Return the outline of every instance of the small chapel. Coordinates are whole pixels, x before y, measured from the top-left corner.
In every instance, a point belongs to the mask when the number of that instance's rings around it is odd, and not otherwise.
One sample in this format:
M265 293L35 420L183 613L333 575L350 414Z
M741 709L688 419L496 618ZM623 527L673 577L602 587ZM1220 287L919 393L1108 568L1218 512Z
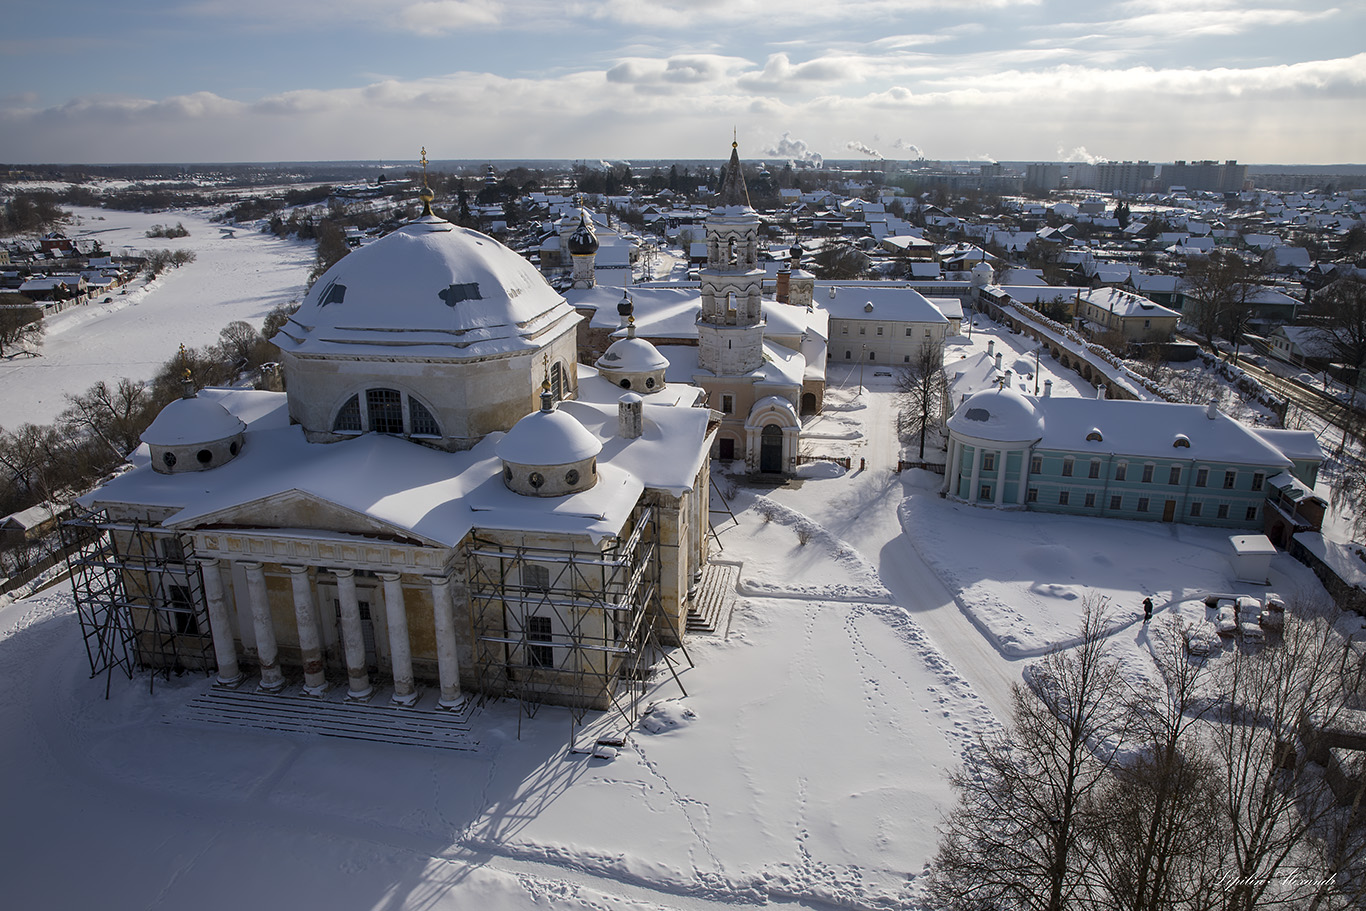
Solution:
M222 686L336 697L457 707L472 693L601 710L618 703L664 648L681 643L707 556L709 455L724 418L707 406L700 386L665 381L661 358L645 340L622 339L596 369L578 361L575 334L581 317L529 262L494 239L436 217L424 188L422 216L342 259L319 279L277 337L286 392L187 387L146 430L128 470L81 499L90 555L72 579L94 671L113 666L205 670ZM762 361L753 211L737 204L717 211L718 229L705 297L705 369L746 392L743 407L783 438L797 426L790 401L748 380ZM586 225L570 252L592 244Z

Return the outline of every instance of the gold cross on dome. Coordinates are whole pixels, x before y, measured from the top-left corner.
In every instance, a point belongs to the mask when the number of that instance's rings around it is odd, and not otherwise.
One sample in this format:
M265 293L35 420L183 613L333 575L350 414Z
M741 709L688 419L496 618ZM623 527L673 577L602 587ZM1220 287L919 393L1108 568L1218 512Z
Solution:
M427 186L427 167L428 161L426 156L425 145L421 149L421 155L420 160L423 170L423 178L424 186Z

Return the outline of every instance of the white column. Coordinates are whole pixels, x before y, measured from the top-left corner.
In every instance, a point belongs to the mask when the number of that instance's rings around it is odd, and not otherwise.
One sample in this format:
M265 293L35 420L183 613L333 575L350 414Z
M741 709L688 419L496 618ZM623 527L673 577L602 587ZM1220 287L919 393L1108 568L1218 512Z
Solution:
M388 633L394 685L393 703L409 706L417 701L418 695L415 691L412 667L411 650L406 612L400 574L392 572L376 573L383 583L386 623Z
M441 695L438 703L439 707L450 708L458 706L461 700L458 657L449 579L445 577L426 576L431 586Z
M244 677L239 667L230 612L226 600L218 558L197 558L201 570L218 672L216 681L219 686L232 687L240 684Z
M285 569L291 574L291 580L296 621L304 674L304 694L314 696L323 695L327 686L319 633L317 609L306 566L286 565Z
M252 616L261 675L260 689L267 692L278 692L286 685L278 661L278 648L274 631L262 562L242 562L247 578L247 590Z
M969 503L975 504L978 500L980 475L982 462L983 450L980 444L974 446L974 452L972 468L970 478L970 486L969 495L967 499Z
M1003 449L997 451L997 456L999 461L996 488L994 495L994 505L1001 506L1004 501L1004 497L1007 461L1007 452Z
M1030 466L1032 457L1032 453L1030 449L1026 449L1021 452L1022 460L1020 478L1020 484L1017 493L1016 505L1025 505L1027 501L1027 493L1028 483L1030 476Z
M946 469L945 493L949 496L956 496L959 477L959 464L961 453L961 443L950 436L947 458Z
M347 700L362 701L369 699L374 693L369 680L364 641L353 570L346 568L340 568L333 571L337 578L343 642L348 678Z

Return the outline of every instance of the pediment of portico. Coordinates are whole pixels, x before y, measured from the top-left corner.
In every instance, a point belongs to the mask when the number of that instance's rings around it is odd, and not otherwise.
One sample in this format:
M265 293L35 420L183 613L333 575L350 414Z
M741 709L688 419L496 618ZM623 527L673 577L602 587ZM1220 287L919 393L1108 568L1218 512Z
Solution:
M338 538L359 537L412 545L442 546L440 542L429 540L407 528L396 525L306 491L292 489L265 497L190 516L173 516L166 524L186 532L211 529L230 529L245 532L256 529L266 532L297 531L309 537L334 535Z

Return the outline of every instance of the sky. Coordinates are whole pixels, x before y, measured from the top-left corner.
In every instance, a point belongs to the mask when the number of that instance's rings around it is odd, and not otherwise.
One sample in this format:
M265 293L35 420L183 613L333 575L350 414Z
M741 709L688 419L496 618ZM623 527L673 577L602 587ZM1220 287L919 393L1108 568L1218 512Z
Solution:
M432 159L725 158L734 132L743 157L775 161L807 157L984 160L1117 160L1236 159L1245 163L1320 164L1366 161L1366 1L1350 0L653 0L100 0L7 0L0 50L0 163L198 162L381 159L412 162L424 145Z

